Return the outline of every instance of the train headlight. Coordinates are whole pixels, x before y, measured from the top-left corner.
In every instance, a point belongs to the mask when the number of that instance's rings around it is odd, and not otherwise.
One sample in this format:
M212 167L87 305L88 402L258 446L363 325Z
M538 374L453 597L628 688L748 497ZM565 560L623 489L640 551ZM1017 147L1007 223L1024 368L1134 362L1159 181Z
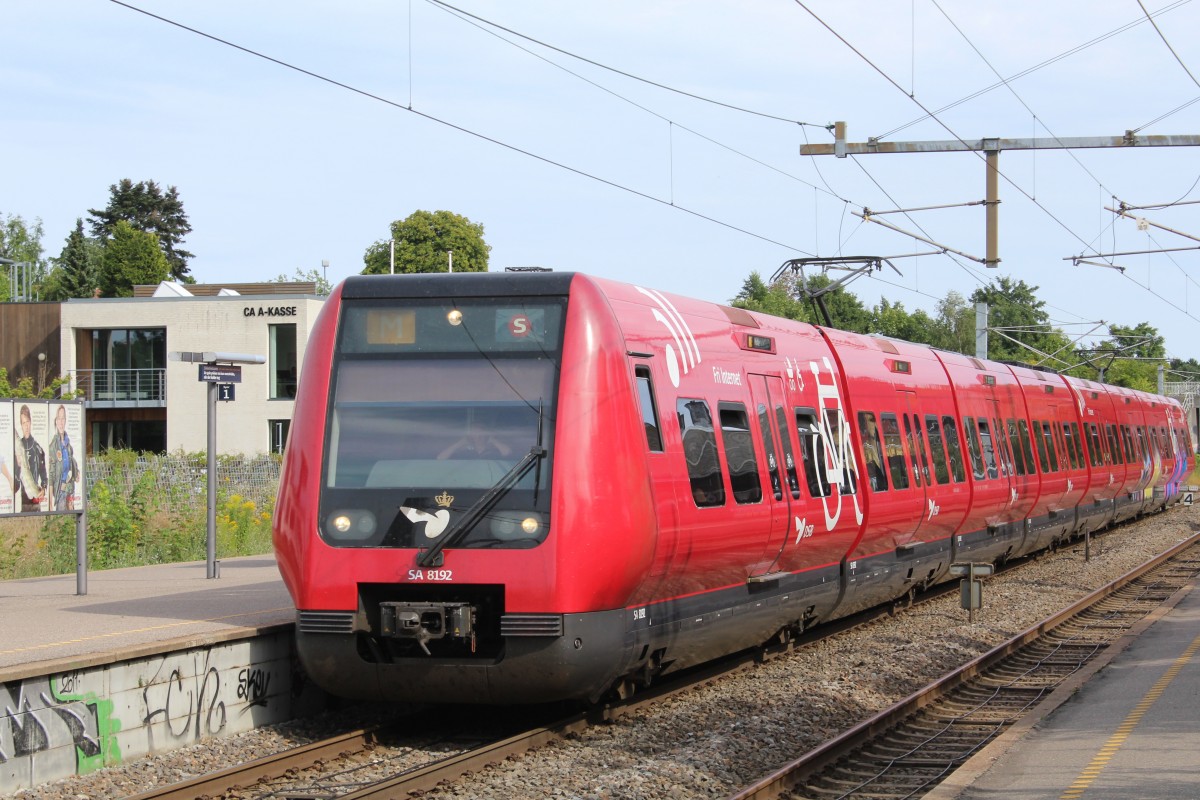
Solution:
M331 539L343 541L363 540L371 537L376 532L377 526L376 517L371 511L352 509L350 510L338 510L328 516L325 523L325 532Z
M541 517L538 513L516 511L494 512L491 518L490 529L492 536L497 539L504 540L526 539L538 536L545 533Z
M447 315L448 322L453 326L458 326L462 324L463 315L461 311L457 309L452 309Z

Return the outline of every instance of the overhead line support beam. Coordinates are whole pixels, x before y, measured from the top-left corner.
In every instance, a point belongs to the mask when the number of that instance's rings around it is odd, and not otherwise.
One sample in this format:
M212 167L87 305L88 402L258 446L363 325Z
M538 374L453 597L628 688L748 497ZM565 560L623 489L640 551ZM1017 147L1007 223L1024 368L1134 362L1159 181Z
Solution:
M1200 135L1159 135L1141 136L1129 130L1119 137L986 138L975 140L950 140L903 142L883 142L871 137L864 143L851 143L846 141L846 124L841 121L834 123L834 144L807 144L800 147L801 156L834 155L842 159L850 155L866 155L888 153L985 152L986 212L986 253L983 262L989 268L997 267L1000 262L998 255L998 157L1001 150L1081 149L1125 147L1200 146Z

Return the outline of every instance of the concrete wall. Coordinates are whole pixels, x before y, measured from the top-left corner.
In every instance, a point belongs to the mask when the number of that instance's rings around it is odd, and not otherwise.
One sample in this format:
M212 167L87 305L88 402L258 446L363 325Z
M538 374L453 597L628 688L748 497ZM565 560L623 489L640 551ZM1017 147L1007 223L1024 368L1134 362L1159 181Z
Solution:
M313 296L246 295L222 297L89 299L69 301L62 306L61 362L66 370L82 366L75 330L130 328L165 328L167 351L218 351L269 356L269 325L295 323L297 332L297 369L301 368L310 329L325 299ZM269 451L268 419L291 419L294 400L269 399L270 364L242 366L242 382L236 386L236 401L218 404L217 449L220 453L258 454ZM167 422L167 450L206 451L207 385L198 381L198 364L169 361L166 368Z
M0 794L189 745L208 737L226 736L317 712L327 702L322 692L305 683L294 654L291 629L274 634L107 665L0 683Z

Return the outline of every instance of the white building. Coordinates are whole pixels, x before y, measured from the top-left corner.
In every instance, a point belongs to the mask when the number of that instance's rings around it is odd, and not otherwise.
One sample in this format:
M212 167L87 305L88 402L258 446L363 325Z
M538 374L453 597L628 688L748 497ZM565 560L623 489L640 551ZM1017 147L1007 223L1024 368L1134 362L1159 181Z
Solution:
M199 364L168 360L168 353L211 351L263 355L265 365L243 364L241 382L234 384L234 401L217 403L217 452L251 454L282 451L292 417L296 385L311 327L324 301L311 283L268 283L262 284L194 285L164 284L157 287L138 287L133 298L72 299L61 306L61 364L86 401L88 452L116 447L147 451L204 451L207 446L207 385L199 380Z

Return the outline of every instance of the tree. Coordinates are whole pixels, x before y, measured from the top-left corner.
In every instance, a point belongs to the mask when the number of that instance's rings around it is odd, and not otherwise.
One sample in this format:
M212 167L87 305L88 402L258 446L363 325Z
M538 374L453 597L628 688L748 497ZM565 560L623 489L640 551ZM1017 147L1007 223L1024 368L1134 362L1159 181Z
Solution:
M279 283L300 282L310 282L316 284L316 293L320 295L330 295L332 286L320 270L316 268L306 271L297 268L295 272L295 276L290 278L284 273L279 274L274 281Z
M812 322L811 308L796 298L793 281L786 276L768 286L758 272L754 270L744 282L741 291L731 302L733 306L789 319Z
M731 303L735 306L796 320L825 325L825 320L814 299L801 299L803 292L799 288L799 280L793 275L785 275L768 287L756 271L746 280L740 293ZM829 313L833 327L844 330L863 333L871 330L872 314L855 295L840 286L821 295L821 301ZM806 279L809 292L816 292L828 288L833 282L828 276L820 275Z
M143 181L135 184L129 179L122 179L119 183L110 186L110 200L104 210L89 209L89 218L93 235L106 244L113 237L118 221L126 221L136 230L155 234L159 246L169 265L169 276L176 280L192 283L187 263L194 254L180 248L184 238L192 231L176 187L170 186L164 194L155 181Z
M4 279L0 281L0 300L11 300L9 289L9 268L28 270L30 285L36 290L40 289L40 283L45 275L45 265L42 259L42 246L43 226L40 218L36 218L32 224L27 223L20 215L7 214L0 218L0 255L15 262L28 264L28 267L17 268L12 265L4 265L0 270L0 274ZM23 278L26 273L22 271L19 277Z
M118 220L115 224L111 238L105 247L101 264L100 285L102 295L106 297L131 297L133 285L157 284L171 277L170 265L154 234L138 230L125 220Z
M1037 286L1030 286L1019 280L1015 282L1007 276L1000 276L997 280L974 291L969 299L974 303L982 302L988 304L988 357L995 360L1040 364L1044 363L1053 367L1063 367L1062 361L1070 350L1070 338L1051 325L1049 315L1044 309L1045 303L1036 297Z
M68 236L60 255L51 261L55 264L43 284L43 298L50 300L91 297L100 284L100 277L104 248L95 240L84 235L82 218L77 218L75 229Z
M391 222L391 239L379 240L365 250L363 274L388 274L391 270L390 242L395 242L395 273L427 273L448 271L450 258L449 253L453 252L453 270L457 272L487 272L490 247L483 239L484 225L471 222L468 218L448 211L430 212L419 209L405 219Z
M1131 327L1114 324L1109 327L1110 339L1101 343L1095 360L1097 366L1104 368L1103 381L1116 385L1151 392L1157 392L1157 373L1159 364L1166 366L1164 339L1158 334L1158 330L1146 321Z
M948 339L945 345L945 349L968 355L975 355L975 312L973 306L957 291L949 290L944 298L937 303L937 321L946 333Z

